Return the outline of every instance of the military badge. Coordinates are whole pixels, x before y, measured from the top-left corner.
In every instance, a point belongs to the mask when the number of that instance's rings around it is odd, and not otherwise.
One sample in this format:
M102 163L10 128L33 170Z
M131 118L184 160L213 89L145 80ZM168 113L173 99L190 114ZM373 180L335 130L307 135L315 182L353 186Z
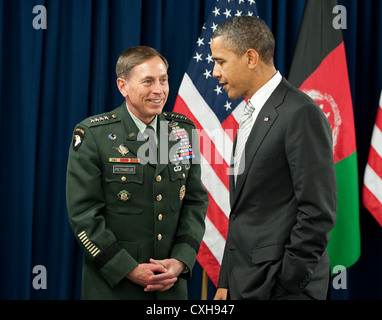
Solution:
M77 128L76 128L74 132L73 143L73 148L76 152L79 149L84 139L85 131L83 129Z
M112 133L109 134L108 138L113 141L117 139L117 138L116 134L112 132Z
M180 126L175 126L173 127L172 128L172 134L179 140L180 138L180 142L178 144L178 149L176 153L171 157L170 161L173 163L179 163L179 161L184 160L191 159L195 157L195 156L192 149L187 131L183 128L178 127Z
M185 185L182 185L181 190L180 188L179 196L180 200L184 200L183 199L185 195L186 188Z
M125 202L129 200L130 200L130 193L128 191L124 190L123 190L118 193L118 197L120 201Z
M112 163L140 163L140 159L138 158L109 158L109 162Z
M129 154L129 149L125 146L122 144L121 145L120 144L118 148L113 147L115 148L113 149L115 149L121 154L123 155L121 156L125 156L128 152Z

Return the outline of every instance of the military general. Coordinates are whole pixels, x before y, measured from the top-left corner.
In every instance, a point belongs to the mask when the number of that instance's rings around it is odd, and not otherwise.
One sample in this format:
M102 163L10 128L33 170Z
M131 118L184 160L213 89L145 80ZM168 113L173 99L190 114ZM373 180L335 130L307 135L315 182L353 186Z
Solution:
M193 123L183 115L170 112L162 112L168 96L169 88L167 71L168 63L162 55L150 47L141 46L128 49L119 57L116 68L118 89L125 99L123 105L112 111L86 119L75 127L69 153L67 173L67 203L69 219L74 235L84 252L82 276L82 299L187 299L187 281L190 277L205 230L205 216L208 204L208 195L202 183L198 147L198 137Z

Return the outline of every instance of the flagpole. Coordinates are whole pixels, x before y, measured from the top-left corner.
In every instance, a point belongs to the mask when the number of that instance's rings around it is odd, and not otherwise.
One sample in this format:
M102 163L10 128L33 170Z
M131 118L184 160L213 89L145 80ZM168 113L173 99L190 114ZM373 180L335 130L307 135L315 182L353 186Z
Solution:
M201 300L207 300L208 282L208 277L205 270L203 269L202 277L201 294Z

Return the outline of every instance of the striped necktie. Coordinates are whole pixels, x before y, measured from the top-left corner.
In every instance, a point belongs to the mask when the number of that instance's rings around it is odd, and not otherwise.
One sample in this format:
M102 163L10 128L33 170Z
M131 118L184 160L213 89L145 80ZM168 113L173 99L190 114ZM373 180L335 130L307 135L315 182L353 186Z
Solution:
M248 99L248 102L244 110L244 112L241 118L238 133L238 137L235 151L234 164L234 178L236 185L237 175L242 173L244 171L245 163L240 164L243 153L249 134L252 128L252 115L255 109L255 108ZM240 170L238 169L240 165Z

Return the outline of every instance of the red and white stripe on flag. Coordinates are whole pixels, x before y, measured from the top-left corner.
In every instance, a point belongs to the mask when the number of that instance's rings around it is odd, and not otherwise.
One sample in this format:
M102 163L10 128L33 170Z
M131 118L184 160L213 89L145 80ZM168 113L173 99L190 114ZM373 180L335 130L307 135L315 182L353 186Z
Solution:
M364 176L363 197L363 204L374 217L382 227L382 91L375 124L372 136L371 145L368 160L366 167Z
M197 257L198 261L214 284L218 284L218 278L228 231L228 218L230 213L229 194L229 172L233 145L240 117L246 103L240 99L233 101L229 99L227 94L219 84L218 80L213 78L213 72L214 62L210 48L210 43L213 33L220 24L227 20L240 15L258 16L256 0L217 0L213 5L196 43L195 50L180 87L178 96L172 111L182 113L192 120L199 131L200 142L202 181L209 194L209 205L206 218L206 231Z

